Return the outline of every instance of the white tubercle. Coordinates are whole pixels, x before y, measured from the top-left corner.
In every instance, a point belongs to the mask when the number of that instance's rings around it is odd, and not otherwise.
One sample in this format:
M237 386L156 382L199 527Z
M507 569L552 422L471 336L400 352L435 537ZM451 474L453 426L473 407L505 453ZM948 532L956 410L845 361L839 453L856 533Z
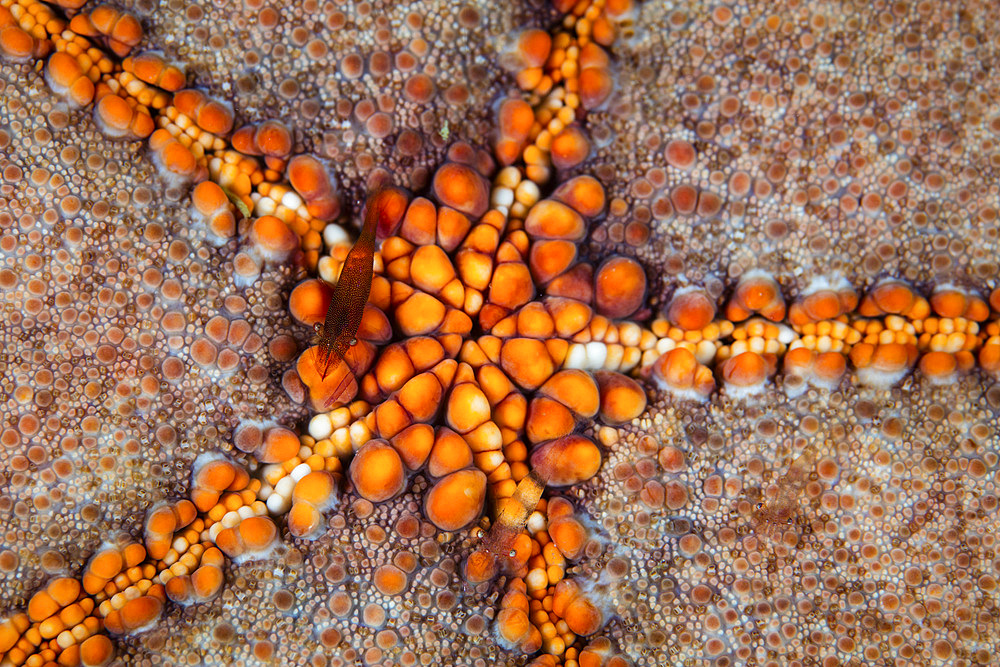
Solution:
M309 435L313 438L318 441L329 437L333 430L333 425L327 413L321 413L314 416L310 421L308 427Z
M349 239L347 232L340 225L331 223L325 226L323 230L323 236L324 242L329 248L343 243L347 243Z
M305 463L301 463L292 470L290 474L291 479L297 482L310 473L311 469L309 465Z
M278 493L274 493L267 499L267 510L273 515L278 515L286 513L290 508L291 502L290 497L285 497Z

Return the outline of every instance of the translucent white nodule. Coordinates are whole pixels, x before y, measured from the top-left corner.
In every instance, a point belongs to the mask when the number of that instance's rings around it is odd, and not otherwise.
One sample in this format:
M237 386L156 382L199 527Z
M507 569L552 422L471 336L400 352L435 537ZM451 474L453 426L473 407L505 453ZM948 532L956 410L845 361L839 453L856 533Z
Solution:
M329 438L333 430L333 425L327 413L321 413L314 416L310 421L308 427L309 435L317 441Z

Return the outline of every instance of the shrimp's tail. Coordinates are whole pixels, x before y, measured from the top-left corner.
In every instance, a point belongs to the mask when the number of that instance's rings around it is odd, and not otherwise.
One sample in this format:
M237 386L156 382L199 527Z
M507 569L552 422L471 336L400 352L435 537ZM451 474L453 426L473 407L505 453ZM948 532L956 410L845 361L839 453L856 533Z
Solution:
M324 405L324 409L330 409L350 388L355 379L346 362L342 361L334 366L341 374L337 382Z
M509 557L514 543L518 536L524 529L530 515L536 508L548 480L534 469L520 481L511 497L506 500L496 520L484 538L484 549L499 556Z

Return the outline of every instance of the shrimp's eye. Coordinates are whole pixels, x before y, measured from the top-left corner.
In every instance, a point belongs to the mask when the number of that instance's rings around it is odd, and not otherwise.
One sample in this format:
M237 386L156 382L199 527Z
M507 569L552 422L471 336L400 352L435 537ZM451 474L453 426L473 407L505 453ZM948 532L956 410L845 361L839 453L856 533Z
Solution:
M516 555L516 550L512 549L508 552L508 556L513 559Z
M357 340L356 338L352 338L350 342L351 347L352 346L356 345L358 341Z
M314 332L319 335L322 335L323 330L323 326L321 322L316 322L313 326Z

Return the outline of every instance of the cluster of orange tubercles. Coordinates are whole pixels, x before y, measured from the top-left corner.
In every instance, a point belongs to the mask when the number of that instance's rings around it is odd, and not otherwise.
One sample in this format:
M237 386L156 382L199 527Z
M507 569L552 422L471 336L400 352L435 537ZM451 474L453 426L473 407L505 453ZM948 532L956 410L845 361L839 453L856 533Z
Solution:
M611 319L640 310L646 291L645 275L634 260L613 256L595 273L577 255L576 245L586 237L587 219L601 214L605 204L604 189L592 177L577 177L540 202L537 186L513 166L500 171L491 190L485 175L489 160L460 143L432 179L431 198L415 197L393 188L380 190L379 247L373 258L375 274L356 341L329 374L320 373L316 348L307 349L297 360L297 374L314 408L323 411L310 421L309 435L342 455L355 454L348 475L355 492L373 502L384 502L403 491L408 475L425 469L433 483L424 500L424 515L441 530L452 532L473 523L490 500L497 515L514 509L516 488L534 470L545 485L570 486L593 478L602 462L599 446L578 430L596 416L613 425L631 421L645 409L646 395L639 383L614 371L639 366L641 345L651 347L657 338L636 324ZM330 251L318 261L321 280L304 280L291 294L290 309L294 319L310 327L322 322L331 300L350 246L343 236L330 237ZM545 260L529 265L533 245L568 244L571 257L550 272L543 284L550 295L536 301L538 280L532 275ZM589 350L604 350L595 366ZM485 562L480 581L493 570ZM473 338L475 326L488 333Z
M291 259L299 248L299 239L292 229L276 216L264 215L253 220L249 230L248 240L259 257L268 263L284 263Z
M266 554L276 545L277 529L266 516L266 505L257 498L263 486L260 480L251 478L243 467L219 455L205 454L195 460L191 485L191 501L199 514L188 527L178 523L171 546L179 553L200 541L206 545L213 543L227 556L234 559L248 559Z
M318 416L310 423L310 433L319 439L316 444L343 455L355 452L347 474L357 494L373 502L385 502L403 491L409 474L425 468L435 482L425 497L424 514L442 530L455 531L475 521L483 511L488 481L495 483L511 477L501 451L503 444L499 429L490 418L490 405L477 384L472 368L445 357L444 347L430 337L410 339L407 343L389 346L374 368L361 379L366 394L378 395L387 390L373 411L363 400ZM447 427L431 427L444 403Z
M193 207L209 231L209 238L215 243L220 244L235 236L237 229L237 220L232 206L226 194L219 185L211 181L204 181L196 186L192 191L191 198Z
M7 58L14 61L24 61L41 58L48 54L52 48L52 42L44 37L36 37L38 30L27 30L22 27L22 22L18 20L6 4L1 4L0 9L0 52Z
M234 149L246 155L263 156L268 170L264 175L268 180L275 181L280 177L287 164L287 159L293 150L293 137L290 128L282 122L275 120L268 120L258 123L244 126L234 133L231 141Z
M330 174L319 160L309 155L297 155L288 162L286 173L289 182L295 191L304 199L308 214L318 220L326 222L334 220L340 213L340 201L337 195L335 185Z
M272 514L282 514L292 509L295 520L288 523L292 533L298 537L313 537L319 528L319 519L322 512L335 504L342 486L343 468L332 442L328 440L318 442L310 436L300 436L283 427L273 427L263 430L254 425L245 425L238 430L234 439L237 447L255 456L259 462L266 463L260 473L262 484L255 488L258 500L251 503L258 515L264 514L258 503L266 502L266 510Z
M323 512L336 504L342 484L342 477L339 465L326 465L334 470L323 469L313 470L310 465L310 471L297 481L293 490L287 522L290 534L296 537L309 537L316 536L322 527Z
M276 525L269 518L261 516L252 516L242 520L235 527L222 529L216 538L219 549L225 554L237 562L265 557L269 555L278 542L278 533Z
M603 627L606 619L599 606L577 581L565 576L569 563L582 555L588 536L585 528L575 515L571 503L561 497L547 500L542 499L527 521L527 531L519 536L509 554L504 554L505 565L512 575L501 603L496 622L497 633L503 644L527 654L541 650L551 656L571 660L579 655L573 647L578 637L592 635Z
M529 663L527 667L630 667L632 663L624 656L612 650L611 642L607 638L601 637L596 637L580 650L575 647L568 648L563 656L557 656L550 654L541 654Z
M123 635L142 631L151 627L159 617L166 601L166 592L155 565L146 560L146 549L139 543L127 543L121 547L111 546L101 549L89 561L82 578L84 590L99 603L98 610L106 629L113 635Z
M201 512L207 512L218 503L223 493L227 491L238 491L247 487L250 482L250 477L244 468L222 457L207 456L198 461L196 460L192 474L191 493L191 499L197 509Z
M160 579L165 582L165 592L168 598L175 603L185 605L209 601L215 597L225 582L223 573L224 557L220 549L207 543L194 544L172 565L160 574Z
M96 90L94 83L78 60L64 52L58 52L51 55L46 63L45 78L51 90L75 107L84 107L93 101Z
M43 665L47 664L97 666L108 665L114 657L114 647L107 635L102 634L103 622L95 612L95 602L82 589L80 582L74 578L62 577L51 580L46 587L33 595L29 600L26 612L17 613L0 622L0 663L7 665Z
M695 357L699 363L704 364L710 362L718 352L723 340L731 336L735 328L734 323L726 319L716 319L716 301L701 287L687 287L676 290L665 312L666 319L660 318L654 320L650 326L652 332L662 343L658 342L656 352L662 353L677 348L683 349ZM655 353L644 352L644 365L648 365Z
M882 282L869 291L858 307L859 318L852 322L854 328L863 334L861 341L851 346L850 357L860 376L873 373L880 375L884 382L895 382L907 372L919 358L921 371L932 381L946 382L971 369L975 363L974 351L980 346L979 322L987 320L989 310L984 301L954 288L946 287L937 289L932 296L933 304L900 281L891 280Z
M275 119L246 125L233 132L236 117L230 105L199 90L186 87L184 70L155 50L129 55L142 38L142 25L134 15L102 3L89 12L75 13L81 2L57 2L57 8L36 0L3 0L0 4L0 56L15 61L47 58L44 71L50 90L76 108L93 104L94 119L104 134L114 139L147 140L155 164L173 190L208 181L216 182L245 215L273 216L291 231L270 229L284 245L293 236L295 250L307 266L314 269L322 247L322 230L339 214L340 206L334 182L324 165L309 155L292 156L294 141L292 129ZM256 279L262 262L289 259L294 253L285 249L275 251L273 238L253 239L250 252L239 257L236 276L245 281ZM231 204L222 207L214 193L205 207L194 196L196 206L209 222L214 241L234 236L237 226L223 219L236 216L237 208ZM72 13L71 21L63 17L60 7Z
M262 487L260 480L251 479L244 468L220 455L204 455L196 460L192 475L191 498L159 503L148 510L143 526L143 544L125 538L102 546L88 561L79 579L56 578L30 599L25 613L15 614L0 623L0 663L14 665L107 665L114 657L113 645L105 632L118 636L140 633L155 626L168 602L184 605L213 600L224 584L225 557L238 561L266 556L278 543L278 528L267 516L267 507L258 497ZM322 504L322 498L315 488L300 488L296 501Z
M789 324L798 331L815 334L817 331L809 331L807 327L816 327L817 323L838 320L853 311L858 306L858 296L854 289L845 281L841 281L836 285L830 285L823 283L813 286L802 294L790 307L788 313Z
M143 33L141 24L135 16L106 4L101 4L90 11L75 15L70 21L69 29L81 36L100 39L117 57L125 57L141 40Z
M643 352L643 373L656 379L663 387L682 396L705 398L715 390L716 378L737 394L757 391L782 367L786 391L796 394L807 385L833 390L847 373L849 361L861 383L887 387L903 378L915 365L931 382L946 383L971 370L977 363L988 373L996 374L1000 324L986 321L997 316L1000 298L987 300L965 289L947 285L937 286L928 300L901 280L885 280L873 286L861 300L846 281L818 281L805 290L787 310L778 284L769 276L756 272L742 279L725 307L726 319L715 321L715 300L700 288L679 289L666 309L667 320L655 320L650 327L657 340L652 349Z
M538 29L524 30L516 36L506 56L525 99L510 98L503 101L498 110L498 130L494 145L496 155L503 166L522 163L527 178L538 185L550 181L553 167L560 171L581 164L591 153L591 142L581 125L586 111L600 107L609 98L614 86L610 57L605 49L613 44L620 21L627 20L632 10L631 2L607 2L597 0L578 2L555 2L556 10L566 15L551 32Z
M127 90L128 94L136 98L138 102L157 109L164 108L171 98L169 94L181 90L186 82L186 75L181 68L167 60L159 51L146 51L122 60L122 71L118 75L119 81L127 88L134 82L146 85ZM156 103L153 98L147 100L141 96L147 94L162 97L163 103Z
M156 624L168 599L182 604L209 600L217 594L223 583L223 554L209 542L200 542L199 531L204 524L190 501L182 500L175 503L157 505L147 516L145 541L148 546L127 540L105 545L90 558L79 580L65 577L54 579L30 599L26 614L16 614L0 624L0 663L15 665L105 665L114 657L113 645L104 632L114 635L125 635L145 631Z
M477 374L470 365L461 363L445 407L445 422L463 438L470 448L474 464L482 477L483 487L489 482L494 500L507 497L513 492L514 474L519 472L516 460L508 461L504 452L504 447L510 448L516 441L517 429L512 427L522 413L523 404L511 385L501 374L491 373L486 369L480 368ZM470 519L475 520L480 516L478 512Z
M590 176L578 176L561 185L550 198L532 204L524 219L524 230L533 240L529 261L533 276L549 295L565 296L586 301L588 287L581 286L582 292L572 289L576 281L572 279L585 263L579 262L577 245L585 238L588 227L587 219L597 216L603 211L606 199L603 187Z
M983 370L995 379L1000 379L1000 287L996 287L990 295L989 302L993 315L993 320L987 323L982 331L983 343L979 353L978 361Z
M694 353L684 347L676 347L660 355L651 366L644 369L661 387L682 398L703 399L715 392L716 386L712 371L708 366L698 361Z
M94 114L103 132L108 136L115 138L141 139L149 136L154 131L155 126L149 109L137 102L135 97L118 95L115 88L116 79L109 83L98 83L95 95L96 102Z
M88 594L98 596L98 602L103 602L115 595L124 594L128 587L135 584L145 578L141 568L129 576L128 570L139 566L147 555L144 546L134 543L128 543L120 547L112 546L101 549L90 560L85 569L81 580L84 589Z
M0 24L4 38L0 43L4 57L21 61L32 57L41 58L54 51L54 40L60 36L66 27L66 20L58 15L47 5L37 0L1 0L0 5Z
M72 104L79 107L87 106L93 101L97 90L96 85L115 71L115 63L103 50L88 38L68 28L57 35L51 35L55 52L48 59L45 69L46 80L53 92L65 98Z
M315 346L310 348L299 357L296 368L300 381L308 388L311 405L317 410L331 409L336 404L345 404L354 400L359 390L358 378L369 371L376 358L377 346L388 342L392 335L391 325L382 308L370 299L364 310L356 337L356 343L349 348L343 360L336 360L333 369L324 376L319 367L319 348ZM299 313L309 320L308 311L316 312L316 303L329 303L333 292L326 283L316 282L310 285L315 288L311 294L305 289L295 288L298 292L296 303L302 304L305 308ZM385 419L393 419L399 424L406 420L396 408L386 408ZM370 396L372 391L378 392L370 380L362 379L360 386L365 388L364 397ZM381 292L385 284L376 277L372 285L372 296L376 294L377 288ZM419 412L428 410L427 405L419 406L419 400L410 406ZM388 294L384 294L383 305L388 306ZM407 392L406 401L414 397L412 392ZM431 370L429 366L420 370ZM426 377L418 382L430 380Z
M196 89L183 89L174 93L170 103L156 117L157 132L149 143L162 169L173 176L175 182L184 184L202 181L209 177L209 155L227 149L225 138L233 128L234 116L231 106ZM217 176L215 180L225 187L241 185L234 183L227 183ZM236 196L249 196L249 186L246 191L234 190Z

